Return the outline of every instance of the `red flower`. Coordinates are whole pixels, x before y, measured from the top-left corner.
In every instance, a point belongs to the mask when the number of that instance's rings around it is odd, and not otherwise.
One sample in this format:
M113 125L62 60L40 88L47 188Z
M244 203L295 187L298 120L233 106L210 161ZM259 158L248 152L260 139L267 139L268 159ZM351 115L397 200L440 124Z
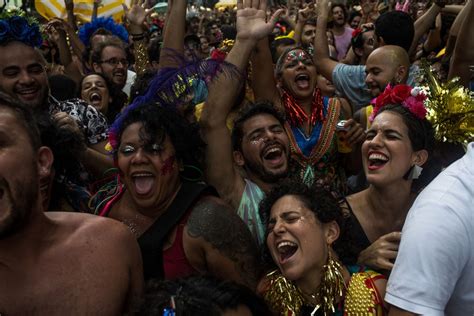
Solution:
M400 104L404 101L410 96L411 96L411 92L412 88L410 86L406 85L396 85L393 89L391 93L392 95L392 102L395 104Z
M361 32L362 34L362 29L358 28L357 28L353 30L352 34L352 38L353 38L357 37Z

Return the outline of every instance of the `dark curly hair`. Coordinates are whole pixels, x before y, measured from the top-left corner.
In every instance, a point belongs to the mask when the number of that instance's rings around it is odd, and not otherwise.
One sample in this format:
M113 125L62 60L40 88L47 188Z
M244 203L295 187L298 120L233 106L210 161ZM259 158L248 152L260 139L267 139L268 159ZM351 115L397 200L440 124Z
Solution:
M322 223L328 223L335 221L339 226L341 233L338 240L334 243L333 248L338 255L341 261L346 262L346 258L352 258L354 254L350 253L353 248L350 235L342 234L343 231L348 231L347 222L339 203L336 199L330 192L318 185L308 186L296 178L292 178L281 181L260 203L259 208L260 216L267 227L272 207L281 198L288 195L294 196L313 212L317 220ZM264 261L269 267L271 264L271 257L266 246L262 252ZM266 238L270 232L267 230Z
M426 150L428 153L428 159L423 166L423 171L419 178L413 181L411 190L414 192L418 192L431 182L441 171L441 165L438 160L433 157L435 146L434 130L430 122L426 119L420 119L416 117L405 107L399 104L390 104L381 108L377 114L378 115L386 111L394 112L400 115L408 130L408 136L410 140L413 151Z
M175 304L175 311L176 315L184 316L207 315L205 316L221 315L228 310L235 310L240 306L245 306L251 311L252 315L272 315L263 301L263 300L248 288L230 281L223 281L210 276L196 276L185 279L180 279L171 281L155 280L150 280L146 287L144 300L140 309L136 315L146 316L149 315L162 315L165 308L170 308L171 295Z
M243 126L245 122L255 116L265 114L271 115L275 117L283 127L285 120L284 116L278 111L274 107L270 101L258 101L260 102L248 104L241 109L238 116L234 121L234 126L232 131L231 138L233 150L241 150L241 145L243 137Z
M177 159L181 161L186 165L192 165L197 167L201 167L201 159L204 147L204 143L200 137L197 125L190 124L175 111L161 107L154 103L150 102L139 106L129 111L121 124L117 134L117 139L120 140L124 130L133 123L142 123L143 127L140 131L140 139L147 145L164 142L166 136L168 136L175 149ZM117 151L114 151L115 158L117 158Z

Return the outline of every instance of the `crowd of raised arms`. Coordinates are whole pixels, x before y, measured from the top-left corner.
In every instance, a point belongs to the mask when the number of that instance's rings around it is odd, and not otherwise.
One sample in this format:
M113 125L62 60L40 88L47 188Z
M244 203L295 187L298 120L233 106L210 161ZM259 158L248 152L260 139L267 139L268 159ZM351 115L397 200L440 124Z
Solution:
M170 0L158 3L154 0L113 0L3 1L0 7L0 315L283 315L389 316L414 315L474 315L474 0L301 0L242 0L217 2L213 0Z

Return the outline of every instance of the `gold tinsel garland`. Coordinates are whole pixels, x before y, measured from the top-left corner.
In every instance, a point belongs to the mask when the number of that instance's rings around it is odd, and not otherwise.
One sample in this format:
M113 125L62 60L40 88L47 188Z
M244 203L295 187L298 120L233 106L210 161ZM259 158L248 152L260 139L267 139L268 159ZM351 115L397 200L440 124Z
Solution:
M466 145L470 142L474 141L474 94L459 83L459 78L452 79L445 83L441 83L433 74L429 65L425 62L421 67L423 82L427 87L428 99L425 104L428 111L427 119L431 122L435 130L435 136L437 140L443 142L458 143Z

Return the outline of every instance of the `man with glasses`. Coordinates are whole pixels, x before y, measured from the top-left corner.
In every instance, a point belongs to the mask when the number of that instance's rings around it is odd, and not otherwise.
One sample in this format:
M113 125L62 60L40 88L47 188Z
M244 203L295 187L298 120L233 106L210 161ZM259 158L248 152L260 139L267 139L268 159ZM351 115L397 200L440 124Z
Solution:
M96 46L92 54L92 64L94 71L103 74L121 90L123 89L127 81L127 72L129 64L124 43L115 36L111 36Z

